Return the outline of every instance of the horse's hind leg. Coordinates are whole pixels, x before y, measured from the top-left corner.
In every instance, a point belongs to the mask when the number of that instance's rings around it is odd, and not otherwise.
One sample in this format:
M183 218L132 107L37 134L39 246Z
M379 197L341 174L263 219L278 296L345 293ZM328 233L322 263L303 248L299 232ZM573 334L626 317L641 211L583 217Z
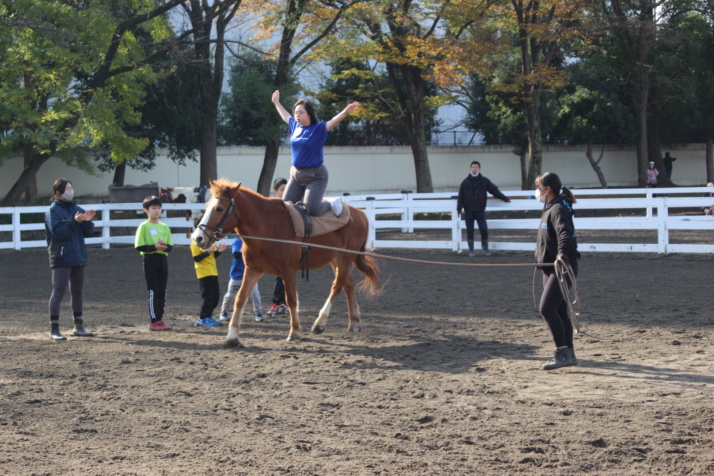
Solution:
M289 309L290 315L290 324L291 326L287 341L298 341L302 339L302 334L299 317L299 304L297 292L296 279L294 273L283 276L286 298L286 303Z
M341 260L339 264L333 264L333 268L335 272L335 278L333 282L330 294L320 311L318 316L313 325L311 331L317 335L325 331L332 305L342 289L344 289L348 298L348 313L350 317L350 324L348 329L352 330L352 316L350 300L350 288L354 299L354 290L353 279L351 275L351 263ZM359 323L359 312L357 312L357 323Z

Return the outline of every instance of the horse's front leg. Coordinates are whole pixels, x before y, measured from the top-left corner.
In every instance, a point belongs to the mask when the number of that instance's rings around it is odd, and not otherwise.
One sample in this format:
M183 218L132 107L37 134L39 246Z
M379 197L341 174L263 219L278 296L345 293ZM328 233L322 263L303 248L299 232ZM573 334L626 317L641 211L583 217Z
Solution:
M296 278L293 272L285 277L283 275L283 279L285 290L286 303L289 309L290 317L290 331L286 341L298 341L302 339L302 334L299 316L299 303L296 286Z
M235 299L233 311L225 343L225 347L244 347L240 341L239 336L240 327L243 311L253 288L262 274L256 271L255 272L246 267L240 289Z

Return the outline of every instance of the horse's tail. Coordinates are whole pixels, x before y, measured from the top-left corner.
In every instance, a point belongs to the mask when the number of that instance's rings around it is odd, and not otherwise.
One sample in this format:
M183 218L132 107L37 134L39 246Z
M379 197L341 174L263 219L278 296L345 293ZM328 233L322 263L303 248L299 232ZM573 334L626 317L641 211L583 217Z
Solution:
M381 294L381 289L378 288L378 283L380 275L380 271L376 261L373 257L359 254L355 261L355 267L366 276L358 286L359 291L364 291L373 296ZM364 252L365 250L364 245L360 251Z

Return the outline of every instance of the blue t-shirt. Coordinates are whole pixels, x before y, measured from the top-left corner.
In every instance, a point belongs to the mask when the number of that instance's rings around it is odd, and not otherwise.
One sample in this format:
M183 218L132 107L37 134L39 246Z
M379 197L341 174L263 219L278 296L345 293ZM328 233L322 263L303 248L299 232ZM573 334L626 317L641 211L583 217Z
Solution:
M230 277L235 280L242 280L244 273L245 264L242 258L238 259L234 257L231 264L230 273ZM240 238L236 238L232 245L232 253L242 252L242 241Z
M289 120L290 141L292 153L292 165L298 168L316 167L322 164L324 160L323 151L323 147L329 134L326 127L327 122L320 122L316 124L305 127L299 125L292 116Z

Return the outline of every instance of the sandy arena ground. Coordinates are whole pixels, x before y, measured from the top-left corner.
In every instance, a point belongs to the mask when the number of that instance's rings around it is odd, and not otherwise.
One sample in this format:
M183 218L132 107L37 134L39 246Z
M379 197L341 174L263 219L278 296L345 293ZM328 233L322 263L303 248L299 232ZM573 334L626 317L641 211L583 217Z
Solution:
M710 300L714 286L713 257L701 255L584 254L578 284L585 312L581 319L583 333L575 338L580 366L548 372L539 369L554 351L551 339L533 304L533 270L529 267L460 267L391 260L381 261L383 294L375 298L360 297L364 331L348 335L344 295L334 305L326 333L298 343L287 343L288 317L279 315L259 324L246 314L242 331L243 349L223 349L226 328L193 328L201 300L188 247L179 247L171 254L167 320L173 332L149 333L146 298L140 256L132 248L90 249L85 290L85 322L98 336L54 342L48 338L47 303L50 291L50 274L45 250L0 251L0 361L0 473L13 475L204 474L258 475L507 474L560 475L714 474L714 326ZM393 256L444 262L501 264L533 262L530 253L495 252L493 257L471 259L445 251L376 251ZM299 282L303 330L308 331L328 292L332 270L311 271L309 282ZM273 279L265 276L260 283L264 309L269 308ZM224 291L230 260L228 252L218 260ZM61 319L64 333L72 331L67 295Z

